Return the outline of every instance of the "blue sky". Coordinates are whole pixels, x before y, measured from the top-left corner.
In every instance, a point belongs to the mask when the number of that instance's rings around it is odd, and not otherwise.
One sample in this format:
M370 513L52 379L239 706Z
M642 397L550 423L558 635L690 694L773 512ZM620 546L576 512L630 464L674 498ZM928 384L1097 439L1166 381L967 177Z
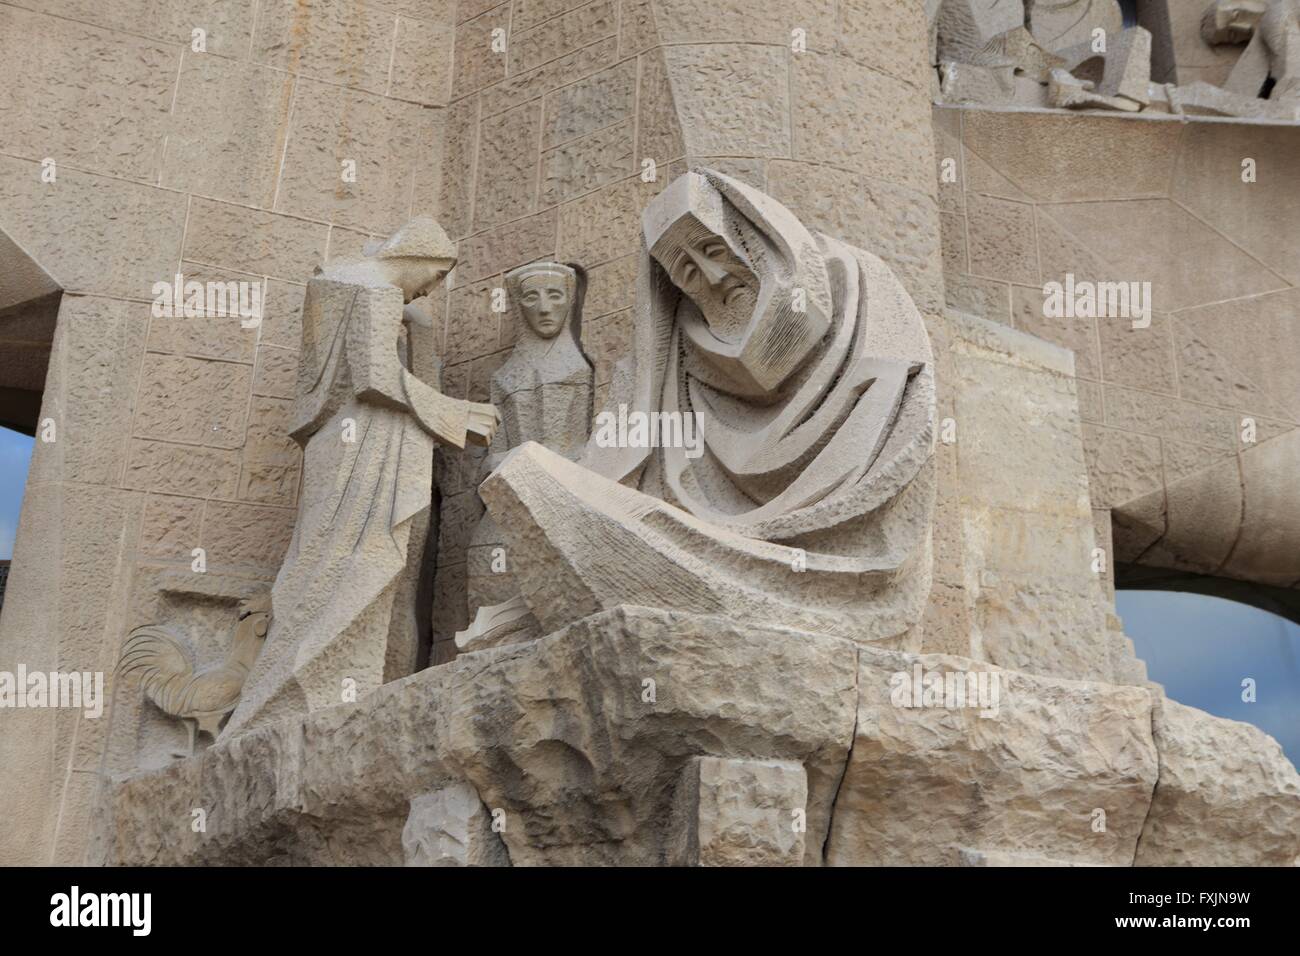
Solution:
M11 559L23 493L34 439L0 427L0 559Z
M1253 723L1277 739L1294 765L1300 765L1300 626L1272 614L1235 602L1195 594L1152 591L1121 591L1117 593L1117 609L1129 637L1133 639L1139 656L1146 662L1150 679L1162 684L1171 698L1222 717ZM1242 679L1253 678L1256 686L1256 703L1242 702Z

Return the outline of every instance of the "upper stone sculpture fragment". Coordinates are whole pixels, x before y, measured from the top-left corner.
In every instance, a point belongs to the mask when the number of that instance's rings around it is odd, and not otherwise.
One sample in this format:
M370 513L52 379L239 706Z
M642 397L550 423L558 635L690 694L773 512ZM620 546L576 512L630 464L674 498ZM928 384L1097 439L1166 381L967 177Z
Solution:
M1199 81L1183 85L1151 82L1153 35L1142 26L1126 26L1117 0L942 0L928 8L934 33L933 54L939 78L939 95L943 102L1038 108L1098 109L1234 116L1285 121L1300 120L1300 0L1216 0L1207 8L1195 39L1163 37L1167 51L1193 44L1248 44L1228 79L1220 87Z

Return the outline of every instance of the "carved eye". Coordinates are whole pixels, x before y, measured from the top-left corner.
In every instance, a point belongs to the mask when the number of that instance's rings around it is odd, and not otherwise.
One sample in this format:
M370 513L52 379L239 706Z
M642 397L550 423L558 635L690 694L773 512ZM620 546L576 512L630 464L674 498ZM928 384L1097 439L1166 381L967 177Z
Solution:
M682 266L680 273L681 281L683 285L690 285L698 274L698 268L693 264L689 262Z
M527 292L522 298L523 303L530 306L536 304L539 297L536 292Z
M726 249L723 243L717 242L706 244L703 250L704 254L711 259L722 259L726 253Z
M561 302L565 297L565 293L561 290L550 290L549 296L552 302Z

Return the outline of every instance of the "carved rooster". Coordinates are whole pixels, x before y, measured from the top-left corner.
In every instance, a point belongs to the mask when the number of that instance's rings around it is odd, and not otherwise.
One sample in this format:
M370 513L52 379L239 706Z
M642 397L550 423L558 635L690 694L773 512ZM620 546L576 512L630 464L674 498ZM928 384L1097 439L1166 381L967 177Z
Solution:
M225 717L233 711L239 700L246 679L268 632L271 609L270 594L266 593L240 602L238 619L226 658L223 662L196 670L194 654L186 642L164 627L146 624L133 630L125 643L119 665L121 675L142 687L146 696L163 711L184 721L189 734L189 755L193 754L197 731L205 731L215 738Z

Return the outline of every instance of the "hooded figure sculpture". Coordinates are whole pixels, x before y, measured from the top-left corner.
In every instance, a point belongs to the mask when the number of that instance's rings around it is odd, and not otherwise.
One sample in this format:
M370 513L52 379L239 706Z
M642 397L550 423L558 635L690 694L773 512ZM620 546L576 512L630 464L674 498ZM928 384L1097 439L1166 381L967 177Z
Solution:
M454 246L434 220L416 218L364 258L332 261L308 285L302 312L302 342L292 436L304 449L302 482L293 537L273 588L271 629L225 732L230 733L281 717L357 699L382 684L391 637L408 617L396 603L407 566L420 557L412 546L412 522L431 506L434 441L462 448L467 442L488 445L500 420L493 406L447 398L409 372L398 355L403 322L426 319L410 302L432 291L454 264Z
M581 314L586 278L582 269L554 262L538 262L515 268L504 277L509 300L517 315L518 337L509 358L490 379L490 400L502 415L502 425L493 444L487 472L496 466L506 451L531 439L571 459L579 456L589 434L592 411L593 367L580 346Z
M583 458L576 464L531 443L519 447L480 487L480 494L505 537L524 601L546 632L617 605L636 605L776 624L890 646L909 647L929 589L934 395L931 351L921 316L888 267L873 255L805 228L787 209L756 189L709 170L681 176L650 204L643 217L645 248L638 283L633 354L619 368Z
M509 450L531 440L571 460L581 457L590 432L595 372L581 345L582 306L587 279L581 267L542 260L519 267L504 276L519 335L508 360L493 374L490 384L490 400L503 419L479 475L486 476L500 464ZM454 636L459 650L475 649L536 636L536 622L518 594L508 568L497 565L503 537L488 513L479 519L469 540L466 585L471 625Z

